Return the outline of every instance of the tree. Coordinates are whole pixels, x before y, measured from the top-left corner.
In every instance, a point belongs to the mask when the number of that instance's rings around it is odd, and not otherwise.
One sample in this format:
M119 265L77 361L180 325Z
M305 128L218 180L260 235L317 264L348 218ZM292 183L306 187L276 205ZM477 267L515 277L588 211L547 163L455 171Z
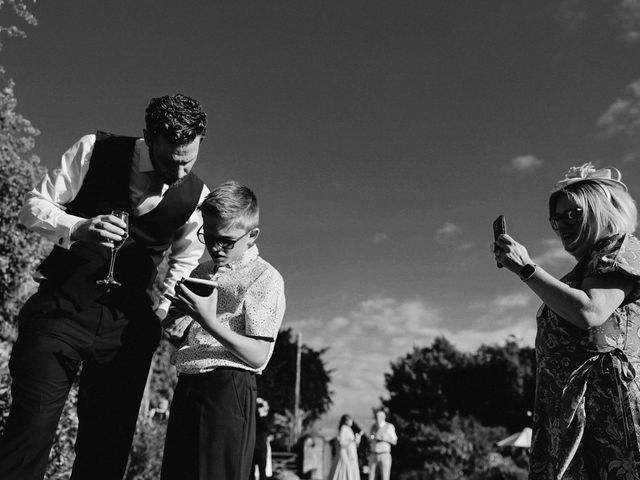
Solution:
M385 374L385 385L390 395L389 400L385 402L385 406L392 412L403 412L402 417L406 421L427 424L446 418L451 418L459 410L460 396L452 394L465 382L463 377L468 374L468 366L472 360L469 355L461 353L445 337L437 337L431 347L423 348L414 347L413 351L397 361L391 364L391 374Z
M272 357L263 374L257 377L258 395L263 398L269 403L271 411L276 416L275 421L280 430L280 436L288 438L282 443L289 444L288 434L294 423L293 415L294 407L297 344L293 332L290 328L281 330L278 335ZM315 350L304 343L301 347L301 359L300 404L305 424L317 419L323 414L327 412L332 403L331 397L332 393L329 389L331 378L331 371L326 368L323 356L328 349Z
M30 122L16 111L17 102L14 90L15 84L7 75L4 68L0 64L0 230L2 234L0 238L0 339L12 341L15 337L14 325L17 312L28 295L33 292L35 285L31 278L31 273L46 251L45 244L40 237L17 226L17 215L26 192L31 189L43 172L37 157L29 153L35 145L35 137L40 133ZM37 23L35 18L28 10L24 2L20 0L8 0L9 4L18 18L33 26ZM24 32L15 25L6 26L2 25L0 29L0 39L3 34L12 37L25 37ZM0 0L0 8L5 4Z
M418 348L391 364L391 373L385 374L385 384L390 397L382 403L390 410L390 421L396 425L399 437L398 446L394 453L395 462L412 475L425 474L427 478L443 479L464 478L474 472L483 472L496 467L490 463L490 448L510 431L523 428L528 422L527 411L533 408L534 362L534 349L520 347L514 339L510 339L503 345L482 346L474 355L460 352L445 338L436 338L430 347ZM516 465L506 465L506 470L512 469L519 476L523 471Z
M495 345L483 346L477 351L475 364L472 369L472 386L474 394L465 396L466 403L463 408L465 412L476 417L487 425L501 425L506 427L511 431L522 429L529 421L528 412L533 411L533 404L535 380L535 353L533 349L528 347L521 347L512 339L508 339L503 346Z
M26 299L34 290L36 285L31 278L31 274L48 249L45 242L38 236L17 225L17 215L26 192L30 190L44 171L37 157L30 153L35 144L35 137L40 133L28 120L16 111L17 103L14 81L8 76L4 67L0 64L0 233L0 321L0 408L0 435L3 429L11 401L9 388L8 361L12 345L16 335L15 323L18 311ZM77 430L77 417L75 410L77 387L73 387L65 405L60 424L57 430L46 474L48 480L68 478L74 456L73 446ZM0 0L0 11L7 3L17 19L35 27L37 21L23 0ZM25 38L26 34L17 25L0 25L0 51L3 37Z
M295 382L296 360L297 345L292 331L289 327L279 332L273 354L269 364L262 375L258 376L258 394L268 402L272 410L279 412L293 410ZM301 366L300 407L305 412L307 420L315 420L328 411L332 403L329 387L331 379L331 371L327 370L322 357L327 349L316 350L303 344L301 348Z

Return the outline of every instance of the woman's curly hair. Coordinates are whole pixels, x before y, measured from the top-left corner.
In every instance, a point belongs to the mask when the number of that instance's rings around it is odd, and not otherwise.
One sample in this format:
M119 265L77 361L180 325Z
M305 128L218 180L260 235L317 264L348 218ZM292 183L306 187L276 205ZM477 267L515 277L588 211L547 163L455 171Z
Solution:
M199 101L179 93L173 96L169 95L151 99L145 113L145 119L146 129L151 140L160 136L175 145L181 145L192 142L199 135L205 137L207 117Z

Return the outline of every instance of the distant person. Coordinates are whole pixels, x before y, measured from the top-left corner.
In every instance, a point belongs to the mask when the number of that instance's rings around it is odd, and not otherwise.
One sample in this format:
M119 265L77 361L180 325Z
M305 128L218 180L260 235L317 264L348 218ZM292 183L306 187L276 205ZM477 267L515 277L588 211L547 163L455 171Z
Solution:
M256 434L256 374L260 374L270 359L285 310L284 282L276 269L260 257L256 243L260 231L258 201L250 189L235 182L226 182L214 189L200 206L205 226L198 233L199 240L206 245L212 260L199 265L190 276L214 281L217 286L207 298L196 295L183 284L177 285L174 306L188 317L176 319L167 326L173 335L181 336L181 329L188 328L183 342L172 355L172 362L177 368L179 376L170 410L161 476L162 480L246 480L250 477Z
M333 457L331 453L331 448L327 445L323 436L316 427L316 420L310 420L292 450L296 455L296 470L301 479L310 480L326 480L328 472L331 466Z
M505 233L494 244L495 259L508 271L512 272L544 302L537 314L535 406L529 476L530 480L565 479L615 479L636 480L640 478L640 392L637 374L640 369L640 243L633 233L637 224L636 206L618 170L611 168L597 170L589 163L572 169L555 186L548 203L550 225L566 249L577 261L576 266L559 280L534 263L525 247Z
M161 397L158 401L157 407L150 409L148 417L150 421L157 420L161 421L165 421L168 419L169 411L169 402L166 397Z
M369 459L369 480L376 480L376 478L383 480L389 480L392 464L391 447L397 443L398 438L394 426L390 423L386 421L386 411L382 409L375 410L375 422L371 428L369 437L371 448Z
M352 428L353 421L350 416L345 414L340 418L336 445L337 449L328 479L331 480L360 480L359 465L358 461L357 448L360 436L355 434Z
M269 405L267 401L259 397L257 398L256 437L252 466L250 470L249 480L256 480L255 472L257 468L257 480L265 480L271 476L271 472L266 468L270 463L270 442L272 438L269 419Z
M150 362L160 340L160 319L165 317L169 302L162 297L162 292L172 292L176 281L194 268L205 249L196 238L203 220L197 206L209 192L200 179L192 173L206 129L206 115L197 101L181 94L151 99L145 113L144 139L101 134L84 136L63 154L59 167L49 172L27 196L18 220L56 245L38 269L43 279L37 292L26 303L19 314L19 334L10 359L12 406L0 444L0 478L4 480L42 480L58 422L71 387L79 371L78 419L79 425L75 448L76 454L71 480L121 479L125 471ZM108 275L112 246L126 239L115 262L115 278L121 285L112 286L96 283ZM169 266L158 297L151 289L157 274L156 266L167 256ZM111 213L117 209L129 214L128 237L125 222Z

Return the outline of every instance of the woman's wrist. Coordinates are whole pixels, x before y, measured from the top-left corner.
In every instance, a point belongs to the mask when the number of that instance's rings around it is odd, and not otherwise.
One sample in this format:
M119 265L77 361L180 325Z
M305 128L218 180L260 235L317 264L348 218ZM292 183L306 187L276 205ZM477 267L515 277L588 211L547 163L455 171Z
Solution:
M532 278L535 274L538 268L536 264L532 263L527 263L519 270L518 275L520 279L524 282L526 282Z

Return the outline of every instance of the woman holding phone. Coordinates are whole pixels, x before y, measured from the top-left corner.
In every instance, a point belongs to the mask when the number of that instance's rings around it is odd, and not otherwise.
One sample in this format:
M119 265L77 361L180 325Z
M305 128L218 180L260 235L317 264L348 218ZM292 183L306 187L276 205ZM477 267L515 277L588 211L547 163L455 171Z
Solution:
M640 479L640 393L638 373L640 369L640 241L633 235L637 222L637 210L619 171L612 168L597 170L589 163L571 169L556 186L549 199L550 225L566 249L578 262L571 271L559 280L534 263L523 245L507 234L499 235L494 244L495 259L509 271L516 274L544 303L537 312L535 409L533 419L533 432L529 480L564 479Z

